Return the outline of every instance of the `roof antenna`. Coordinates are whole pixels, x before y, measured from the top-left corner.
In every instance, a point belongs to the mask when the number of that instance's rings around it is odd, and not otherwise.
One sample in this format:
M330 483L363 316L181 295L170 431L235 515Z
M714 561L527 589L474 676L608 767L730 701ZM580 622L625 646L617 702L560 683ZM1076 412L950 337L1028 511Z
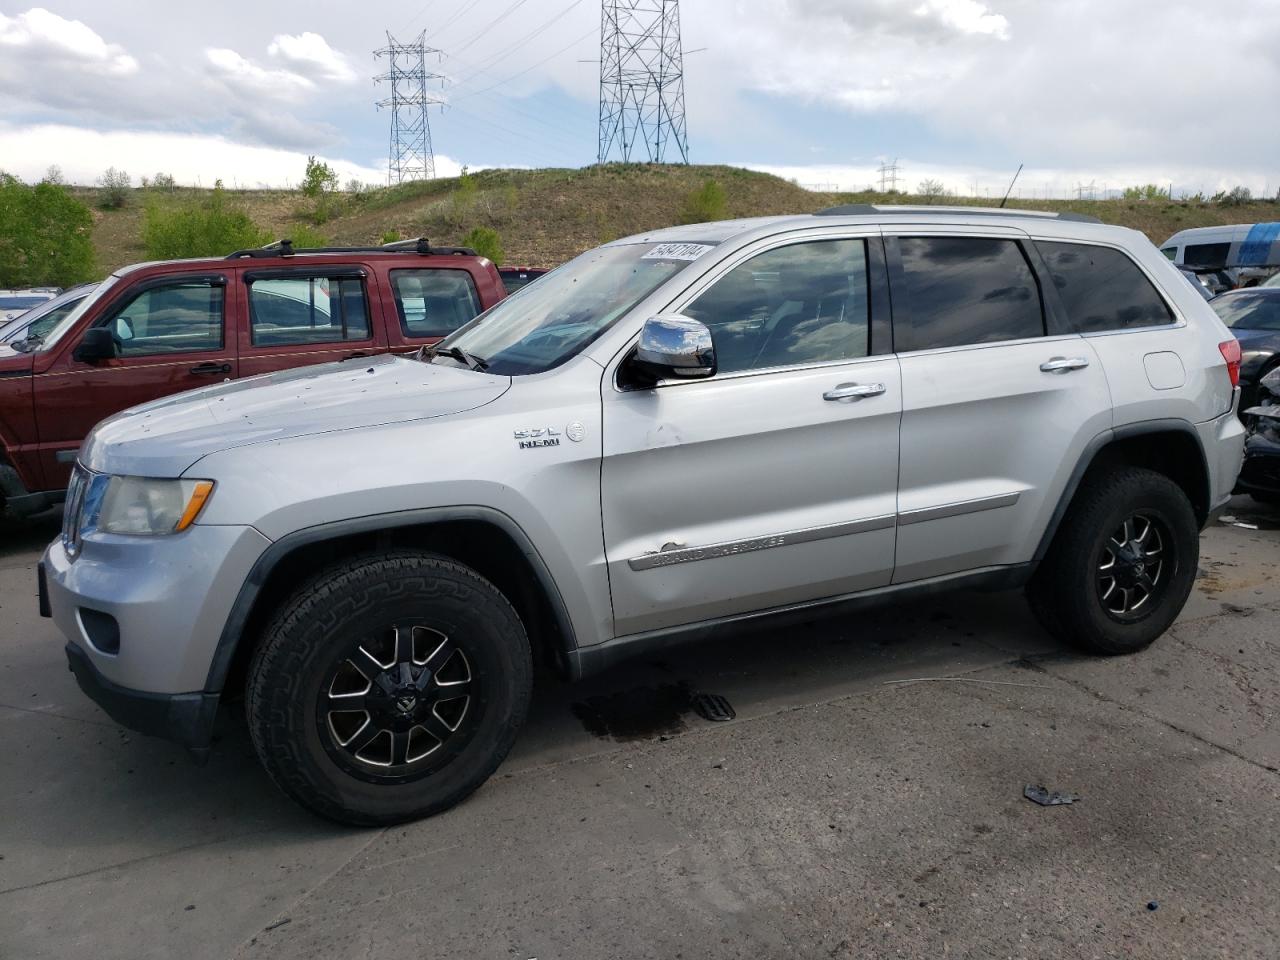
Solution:
M999 205L1000 208L1004 208L1010 193L1023 168L1023 164L1020 163L1018 168L1006 192Z

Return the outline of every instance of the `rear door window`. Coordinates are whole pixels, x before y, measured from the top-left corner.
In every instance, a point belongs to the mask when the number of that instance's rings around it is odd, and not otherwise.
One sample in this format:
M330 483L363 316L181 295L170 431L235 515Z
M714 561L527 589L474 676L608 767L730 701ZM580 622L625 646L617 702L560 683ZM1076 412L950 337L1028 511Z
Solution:
M1187 245L1184 254L1184 265L1196 267L1222 267L1226 265L1231 245L1227 243L1193 244Z
M1133 328L1174 323L1174 317L1169 307L1137 265L1122 251L1107 247L1061 242L1037 241L1036 245L1048 269L1073 331L1083 333Z
M249 281L250 320L252 341L255 346L279 346L368 340L371 336L367 303L363 282L359 277L304 276L283 278L253 279Z
M390 273L401 330L405 338L439 338L449 335L481 312L480 300L474 283L468 271L457 269L407 269L394 270Z
M901 237L898 241L906 285L905 296L911 323L911 349L920 350L1015 340L1043 336L1045 332L1044 314L1037 280L1017 240L981 237L928 237Z

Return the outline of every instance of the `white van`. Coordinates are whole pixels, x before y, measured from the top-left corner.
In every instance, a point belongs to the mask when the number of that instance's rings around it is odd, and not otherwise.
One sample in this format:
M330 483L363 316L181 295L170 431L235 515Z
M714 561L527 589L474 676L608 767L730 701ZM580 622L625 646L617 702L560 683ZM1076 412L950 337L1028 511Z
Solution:
M1224 268L1230 270L1237 281L1251 275L1264 275L1280 267L1280 221L1263 223L1230 225L1187 229L1173 235L1161 245L1161 252L1177 265L1193 268Z

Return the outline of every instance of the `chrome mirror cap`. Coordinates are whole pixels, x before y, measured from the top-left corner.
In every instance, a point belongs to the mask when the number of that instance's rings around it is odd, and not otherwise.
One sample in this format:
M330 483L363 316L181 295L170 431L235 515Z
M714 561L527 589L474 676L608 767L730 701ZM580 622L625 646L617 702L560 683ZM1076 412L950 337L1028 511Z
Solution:
M709 329L702 322L680 315L662 315L649 318L642 329L634 360L635 366L656 379L692 379L710 377L716 372L716 360L714 344Z

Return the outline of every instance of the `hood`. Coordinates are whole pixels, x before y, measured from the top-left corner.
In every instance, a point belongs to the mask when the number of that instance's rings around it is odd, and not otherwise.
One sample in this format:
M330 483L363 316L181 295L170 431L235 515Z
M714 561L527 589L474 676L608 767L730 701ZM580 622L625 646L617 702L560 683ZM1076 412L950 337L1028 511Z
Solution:
M500 397L510 386L510 378L386 355L374 358L293 369L180 394L126 410L100 423L84 442L79 459L92 471L158 477L178 476L204 456L227 449L318 434L441 417L474 409Z

